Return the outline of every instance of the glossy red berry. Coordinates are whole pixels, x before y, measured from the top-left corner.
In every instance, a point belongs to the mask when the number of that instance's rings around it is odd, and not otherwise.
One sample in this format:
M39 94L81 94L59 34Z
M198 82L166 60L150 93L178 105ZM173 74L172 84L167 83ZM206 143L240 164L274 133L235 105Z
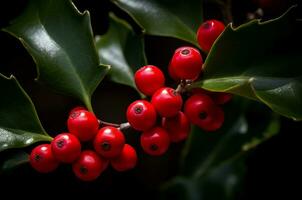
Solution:
M211 48L213 44L220 34L224 31L225 27L223 23L217 20L209 20L200 25L197 34L197 39L200 46L203 50L208 52Z
M150 155L157 156L164 154L167 150L169 146L170 142L170 139L168 134L166 130L160 127L154 127L154 128L147 131L143 132L140 138L141 145L143 149L146 153Z
M122 171L124 171L132 169L136 166L137 160L137 156L136 152L134 148L128 144L125 144L123 149L120 155L117 157L111 160L111 164L114 169L121 172Z
M29 157L30 163L33 168L39 172L43 173L47 173L53 171L58 167L59 163L55 158L53 155L50 144L41 144L33 149Z
M205 90L201 88L195 88L192 90L192 94L205 94L211 97L212 101L213 100L215 104L222 105L229 102L232 98L233 95L228 93L220 92L213 92Z
M82 152L76 162L72 164L73 171L78 178L84 181L90 181L94 180L99 177L102 172L104 168L104 164L103 162L95 152L90 150L86 150Z
M144 131L149 129L155 125L157 116L156 111L153 105L147 101L143 100L137 100L130 104L127 110L127 119L131 126L132 127L137 130L140 131Z
M179 111L179 112L176 116L168 118L162 118L162 125L164 129L168 132L171 142L179 142L187 138L189 133L190 133L190 126L191 126L189 121L185 114L183 112Z
M77 111L86 110L88 110L86 108L81 106L76 106L78 107L74 107L69 113L69 115L70 115L75 112Z
M169 65L169 69L175 77L182 79L190 79L192 80L197 78L195 77L198 77L202 70L203 60L201 55L198 50L192 47L181 47L176 50L171 60Z
M152 65L148 65L141 68L136 72L134 77L136 85L139 91L141 91L143 94L151 96L155 91L164 86L165 80L164 74L162 72L158 67Z
M94 114L88 111L84 110L79 110L72 113L71 114L68 119L67 124L69 132L74 135L81 141L88 141L94 138L95 135L97 134L99 125L98 120Z
M222 109L214 103L210 97L206 95L202 94L196 94L192 96L186 101L184 108L184 111L189 120L194 124L207 131L214 131L218 129L222 126L224 119L224 113Z
M164 87L156 91L152 97L151 102L152 104L155 108L158 113L163 117L170 117L174 116L181 110L183 102L181 95L178 93L173 89L168 87Z
M125 144L125 138L122 132L116 128L114 127L107 126L102 128L101 128L95 138L93 143L95 151L105 158L113 158L117 156L121 153L123 148Z
M67 133L63 133L56 136L51 143L51 146L53 154L58 161L65 163L71 163L75 161L79 156L81 152L81 145L78 139L78 138L71 134Z

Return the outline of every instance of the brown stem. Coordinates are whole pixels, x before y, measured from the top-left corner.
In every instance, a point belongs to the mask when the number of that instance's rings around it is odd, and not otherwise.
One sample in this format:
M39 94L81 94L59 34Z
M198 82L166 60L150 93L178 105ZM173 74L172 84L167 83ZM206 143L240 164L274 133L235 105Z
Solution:
M129 123L130 122L126 122L124 123L118 124L107 122L100 120L98 120L98 121L101 127L102 126L109 126L117 128L121 130L124 130L132 127L131 126Z

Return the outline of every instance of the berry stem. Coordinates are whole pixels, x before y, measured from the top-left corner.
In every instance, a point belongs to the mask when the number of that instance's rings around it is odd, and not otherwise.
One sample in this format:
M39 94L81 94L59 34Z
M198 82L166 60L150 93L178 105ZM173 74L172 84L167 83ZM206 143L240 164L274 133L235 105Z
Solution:
M126 123L121 123L119 126L119 128L121 131L124 130L131 128L131 126L129 122L124 122Z
M117 128L121 130L127 130L125 129L131 128L131 126L129 122L127 122L119 124L107 122L100 120L99 121L98 119L100 126L109 126Z
M116 127L117 128L121 126L118 124L107 122L100 120L98 120L101 127L102 126L109 126Z
M174 90L178 93L181 94L187 91L185 90L187 89L186 86L191 83L187 82L188 81L190 80L181 80L176 89Z

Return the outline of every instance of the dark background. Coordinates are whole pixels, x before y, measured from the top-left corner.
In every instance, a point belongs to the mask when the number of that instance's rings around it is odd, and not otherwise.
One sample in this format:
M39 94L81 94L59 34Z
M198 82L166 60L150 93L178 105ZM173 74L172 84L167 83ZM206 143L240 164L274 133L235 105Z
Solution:
M172 146L167 155L159 158L141 157L139 165L136 169L125 173L117 173L109 168L97 181L90 183L81 182L74 177L70 166L66 165L60 166L56 172L48 174L39 174L32 170L29 165L25 165L15 170L0 174L0 200L5 194L12 198L23 194L25 198L44 197L60 197L64 196L75 197L113 198L118 197L136 199L155 199L159 196L156 187L177 173L177 159L183 144ZM282 117L281 124L281 133L261 145L248 156L247 163L247 172L241 193L237 199L272 199L276 197L286 199L302 199L301 189L301 136L302 124ZM0 73L7 76L14 74L26 91L32 98L44 127L51 135L55 135L66 130L66 121L69 110L80 103L72 98L61 95L49 90L49 88L34 81L36 74L35 64L20 42L4 32L0 32ZM129 103L139 98L134 90L126 86L118 85L105 79L97 89L93 98L93 105L95 112L108 121L120 123L125 121L125 112ZM111 5L109 1L78 0L74 2L81 11L87 9L91 12L92 26L95 34L104 34L108 27L108 11L113 11L118 15L127 18L139 33L139 29L127 15ZM170 57L174 49L185 43L172 39L146 36L146 52L150 63L160 66L167 66ZM27 1L21 0L0 1L0 28L7 26L10 21L21 13ZM255 12L257 5L249 0L234 0L232 8L234 23L238 25L246 21L246 12ZM264 9L264 19L280 16L289 6L299 1L275 1L272 7ZM205 3L205 17L222 19L220 11L215 4ZM137 133L127 131L126 136L130 143L137 144ZM0 157L0 163L9 156L10 152L1 152ZM257 113L251 113L252 117L257 117ZM159 50L163 46L167 47L163 51Z

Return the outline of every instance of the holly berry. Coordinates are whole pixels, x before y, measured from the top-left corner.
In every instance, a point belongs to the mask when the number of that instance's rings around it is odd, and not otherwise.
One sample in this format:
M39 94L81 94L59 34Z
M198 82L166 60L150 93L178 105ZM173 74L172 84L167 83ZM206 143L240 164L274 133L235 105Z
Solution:
M223 23L217 20L209 20L200 25L197 34L197 39L200 46L203 50L208 52L211 48L213 44L220 34L224 31L225 27Z
M186 116L183 112L179 111L179 112L176 116L168 118L162 118L162 125L164 129L168 132L171 142L179 142L187 138L189 133L190 133L190 123L187 117Z
M192 123L207 131L214 131L218 129L222 126L224 119L224 113L221 108L216 105L209 96L208 96L204 94L196 94L192 96L186 101L184 108L184 111L186 115Z
M137 156L136 152L134 148L128 144L125 144L123 149L120 155L117 157L111 160L111 164L114 169L121 172L122 171L124 171L132 169L136 166L137 160Z
M79 110L70 114L70 115L67 122L68 129L70 133L76 136L79 140L83 141L87 141L93 139L96 134L97 134L99 125L98 120L93 113L90 112L85 110Z
M29 157L30 163L32 167L36 170L41 173L47 173L53 171L58 167L59 163L55 158L53 155L50 144L41 144L33 149Z
M65 163L71 163L75 161L79 156L81 152L81 145L78 139L78 138L71 134L67 133L63 133L56 136L51 143L51 146L53 154L57 160L62 162Z
M141 91L143 94L151 96L155 91L164 86L165 80L164 74L162 72L158 67L152 65L148 65L141 68L136 72L134 77L136 85L139 91Z
M176 115L181 109L183 102L181 95L174 90L174 89L168 87L164 87L156 91L152 97L151 103L155 108L158 113L163 117L171 117Z
M76 106L78 107L74 107L69 113L69 115L73 114L74 112L84 110L88 110L86 108L81 106Z
M95 138L93 143L95 151L105 158L113 158L119 155L122 151L125 144L125 138L122 132L118 130L118 129L114 127L107 126L100 129Z
M215 104L222 105L228 102L232 99L232 94L221 92L213 92L205 90L201 88L195 88L192 90L192 94L205 94L211 97L211 98L214 102Z
M103 162L95 152L90 150L84 150L80 155L80 156L76 162L72 165L73 171L78 178L84 181L90 181L94 180L98 177L99 177L104 168L104 164Z
M201 55L198 50L192 47L181 47L176 50L170 62L169 67L170 74L171 74L176 77L182 79L189 79L193 80L197 78L202 70L203 60Z
M143 149L146 153L150 155L157 156L164 154L167 150L169 146L170 142L170 139L168 134L166 130L160 127L154 127L154 128L147 131L143 132L140 138L141 145Z
M130 104L127 110L127 119L131 126L132 127L137 130L142 131L148 130L149 129L155 125L157 116L156 111L153 105L147 101L143 100L137 100Z

